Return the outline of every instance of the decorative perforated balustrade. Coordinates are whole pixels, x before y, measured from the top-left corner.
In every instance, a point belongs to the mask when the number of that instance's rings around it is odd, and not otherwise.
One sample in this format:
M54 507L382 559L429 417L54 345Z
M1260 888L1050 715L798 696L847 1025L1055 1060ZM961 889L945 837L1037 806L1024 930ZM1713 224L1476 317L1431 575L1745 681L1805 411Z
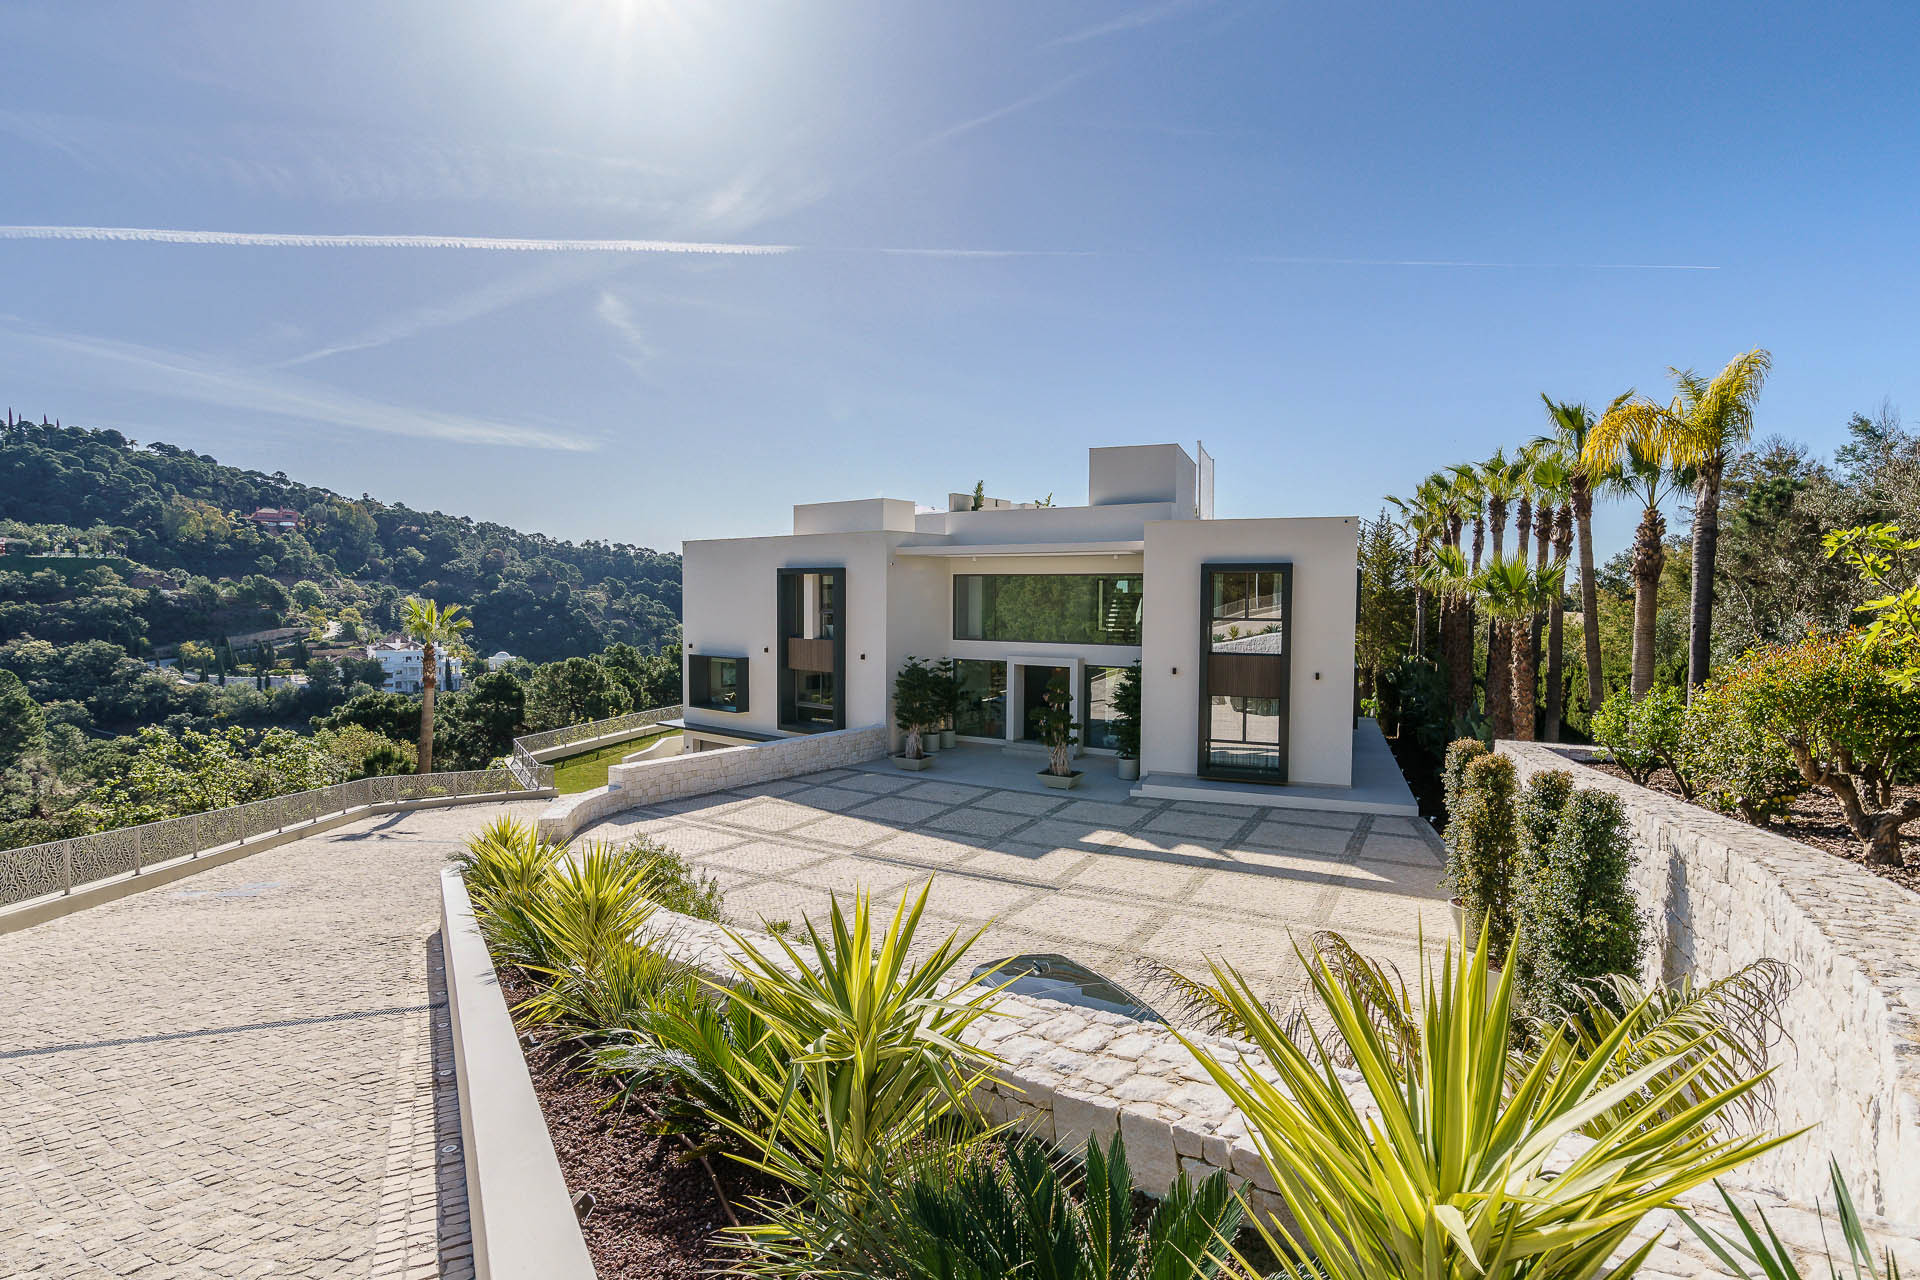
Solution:
M507 764L523 787L531 789L553 786L553 767L540 762L537 755L558 748L594 742L601 739L618 739L637 735L640 731L681 716L683 707L675 704L522 736L514 740L513 750L507 758Z
M45 895L71 892L78 885L128 874L318 820L352 813L375 805L466 796L509 795L530 789L506 766L487 770L373 777L196 814L8 850L0 850L0 908Z

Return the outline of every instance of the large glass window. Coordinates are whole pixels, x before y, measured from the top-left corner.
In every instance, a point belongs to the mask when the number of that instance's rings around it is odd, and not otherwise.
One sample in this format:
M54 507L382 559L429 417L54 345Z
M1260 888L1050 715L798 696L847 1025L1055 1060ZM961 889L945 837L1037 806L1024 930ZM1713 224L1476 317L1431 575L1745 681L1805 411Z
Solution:
M959 706L955 716L955 729L958 734L1004 740L1006 732L1007 668L1004 662L981 660L959 659L954 662L955 678L959 692Z
M845 598L846 582L844 568L821 569L783 569L779 571L779 653L777 702L778 722L782 728L807 732L844 727L845 639L841 615Z
M1206 649L1202 675L1200 772L1205 776L1224 776L1271 782L1284 782L1287 770L1287 726L1290 673L1288 639L1291 567L1276 564L1255 566L1204 566L1203 602Z
M1284 590L1281 573L1261 571L1222 571L1211 574L1211 651L1217 653L1252 653L1277 655L1284 652Z
M1114 731L1116 691L1127 668L1114 666L1088 666L1085 670L1085 695L1083 704L1086 709L1084 743L1090 749L1118 750L1119 743Z
M1140 645L1143 575L1010 574L1002 575L958 574L954 578L954 637L958 639L1042 643Z

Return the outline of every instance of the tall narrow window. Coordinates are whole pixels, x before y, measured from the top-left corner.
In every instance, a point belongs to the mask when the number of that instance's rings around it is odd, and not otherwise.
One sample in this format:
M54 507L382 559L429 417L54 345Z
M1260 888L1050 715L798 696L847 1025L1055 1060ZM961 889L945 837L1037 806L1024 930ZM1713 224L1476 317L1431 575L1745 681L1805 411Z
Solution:
M1290 670L1290 604L1292 567L1284 564L1236 566L1207 564L1202 570L1203 660L1201 675L1199 774L1275 783L1286 780Z
M778 722L783 729L811 732L846 727L845 695L844 568L780 569L777 580L779 613Z
M955 716L955 730L962 735L1004 740L1006 734L1007 664L1001 661L958 659L954 664L959 697L959 706Z

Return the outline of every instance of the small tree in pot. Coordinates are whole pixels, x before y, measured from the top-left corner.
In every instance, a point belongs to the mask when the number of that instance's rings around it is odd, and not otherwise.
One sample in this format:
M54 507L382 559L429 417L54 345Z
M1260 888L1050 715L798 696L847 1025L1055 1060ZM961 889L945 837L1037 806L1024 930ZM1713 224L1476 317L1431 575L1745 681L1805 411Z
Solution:
M924 770L930 763L923 738L925 732L941 715L936 673L926 662L910 655L896 675L894 689L895 724L904 734L903 753L893 758L898 767L915 771Z
M1078 735L1071 709L1071 697L1067 681L1056 677L1048 686L1043 697L1043 706L1035 719L1040 738L1049 750L1049 766L1040 775L1048 787L1067 788L1076 786L1081 775L1071 765L1071 750L1078 742Z
M1118 776L1125 781L1139 778L1139 756L1141 737L1141 664L1136 661L1124 671L1118 681L1113 696L1113 732L1119 755Z
M943 658L934 663L933 670L937 680L942 724L940 735L942 750L957 747L957 735L956 720L960 705L960 694L955 663L952 658Z

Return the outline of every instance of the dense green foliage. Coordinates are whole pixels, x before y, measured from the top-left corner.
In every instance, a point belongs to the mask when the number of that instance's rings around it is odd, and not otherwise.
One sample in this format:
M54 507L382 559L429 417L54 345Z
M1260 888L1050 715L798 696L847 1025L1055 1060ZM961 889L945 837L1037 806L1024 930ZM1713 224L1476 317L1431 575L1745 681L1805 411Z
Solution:
M1634 781L1644 785L1656 769L1667 768L1676 778L1684 795L1692 796L1690 780L1682 755L1683 725L1687 709L1684 697L1673 685L1659 685L1637 701L1624 688L1612 694L1593 717L1590 729L1596 743L1605 749L1608 759L1627 771Z
M35 604L32 628L0 609L0 637L28 629L43 639L108 639L139 653L142 647L243 629L242 616L286 611L289 586L306 579L334 604L358 604L377 627L392 627L394 602L410 593L466 602L483 652L498 647L538 660L589 654L619 640L651 647L676 636L680 585L679 556L619 543L562 541L488 522L343 495L274 475L223 466L211 458L158 442L139 446L117 432L20 424L7 430L0 456L0 514L19 524L0 533L25 535L30 546L73 544L157 570L181 595L160 598L99 586L63 600L28 600L27 594L51 589L0 579L0 601ZM262 508L289 508L301 514L301 528L276 535L237 518ZM211 595L197 583L257 579L274 583L272 590Z
M1615 974L1637 974L1644 945L1644 925L1630 880L1632 862L1625 815L1618 798L1595 790L1573 790L1568 775L1550 772L1534 779L1521 805L1530 848L1515 890L1516 944L1513 954L1520 1009L1540 1015L1568 1008L1587 981Z
M1513 933L1516 868L1520 852L1519 831L1516 816L1516 779L1512 761L1504 755L1481 755L1466 762L1458 790L1458 807L1452 812L1445 839L1449 850L1446 877L1467 915L1469 936L1489 936L1496 962L1504 960Z

